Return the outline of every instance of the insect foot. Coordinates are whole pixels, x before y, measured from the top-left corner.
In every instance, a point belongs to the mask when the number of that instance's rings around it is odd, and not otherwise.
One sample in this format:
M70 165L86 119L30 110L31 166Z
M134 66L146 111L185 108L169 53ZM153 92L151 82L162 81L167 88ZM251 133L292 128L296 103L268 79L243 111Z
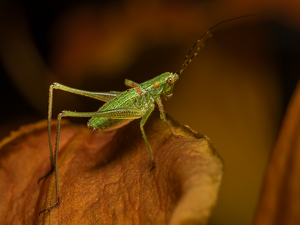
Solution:
M152 166L150 170L150 174L156 167L155 166L155 161L154 163L153 161Z
M54 204L47 208L39 212L39 217L41 214L42 213L46 211L49 211L54 207L59 204L59 197L58 199Z
M38 179L37 183L39 184L40 181L45 178L46 179L54 170L53 166L51 169L47 174L42 177Z

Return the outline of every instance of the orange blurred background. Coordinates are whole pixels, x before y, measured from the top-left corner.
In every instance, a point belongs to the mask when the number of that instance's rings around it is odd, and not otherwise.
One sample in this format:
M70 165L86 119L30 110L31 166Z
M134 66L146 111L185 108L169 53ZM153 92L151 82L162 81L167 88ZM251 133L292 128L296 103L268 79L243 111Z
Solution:
M54 81L76 88L94 91L125 91L124 78L140 83L164 72L177 72L186 54L199 37L210 27L223 20L254 13L259 16L238 20L219 27L205 47L183 73L175 86L173 99L164 103L166 112L181 123L189 125L193 129L210 137L214 146L225 162L225 171L217 205L209 224L247 225L252 223L266 166L288 101L299 78L300 39L300 4L296 1L244 1L224 0L202 1L78 1L44 1L38 4L27 0L3 1L0 5L0 50L1 58L0 93L1 103L0 114L1 136L7 135L11 129L17 129L19 125L47 118L48 87ZM86 111L96 111L103 103L83 97L57 91L54 95L54 115L63 110ZM72 121L85 123L86 119L76 119Z

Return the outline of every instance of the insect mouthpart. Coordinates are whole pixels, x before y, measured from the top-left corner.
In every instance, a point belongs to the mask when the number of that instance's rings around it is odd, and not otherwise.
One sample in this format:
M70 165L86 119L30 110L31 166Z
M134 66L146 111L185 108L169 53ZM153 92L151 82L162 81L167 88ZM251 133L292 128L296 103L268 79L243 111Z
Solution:
M170 98L171 100L171 98L173 95L173 93L172 93L168 95L164 95L164 98L167 102Z

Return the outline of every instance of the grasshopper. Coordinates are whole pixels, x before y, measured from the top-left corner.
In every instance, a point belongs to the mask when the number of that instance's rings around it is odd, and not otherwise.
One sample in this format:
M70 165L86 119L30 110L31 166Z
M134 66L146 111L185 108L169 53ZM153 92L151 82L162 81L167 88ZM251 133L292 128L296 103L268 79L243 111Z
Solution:
M57 83L50 85L49 91L48 114L48 134L50 154L51 170L44 176L39 179L38 182L44 178L48 177L51 173L55 171L56 189L56 197L57 201L47 208L39 212L39 215L45 211L49 211L54 207L59 204L59 196L58 173L57 160L59 144L60 131L61 121L62 117L88 117L92 118L88 121L87 125L90 131L108 132L113 131L124 126L133 120L141 118L140 125L140 129L152 162L152 167L150 173L155 167L155 162L143 127L155 107L155 103L157 104L160 112L161 118L168 127L174 136L174 133L168 123L161 99L162 95L166 101L172 97L174 85L183 71L209 39L212 37L211 31L216 27L226 22L246 17L252 16L254 15L247 15L223 21L215 25L206 31L197 41L192 47L186 56L178 71L174 73L166 72L152 79L140 84L125 78L125 85L131 88L123 92L114 91L106 92L92 92L73 88ZM53 90L56 89L96 99L106 103L95 112L86 112L64 111L58 114L57 121L55 149L54 157L53 154L52 145L50 136L51 132L51 124L53 101ZM195 48L196 50L192 53Z

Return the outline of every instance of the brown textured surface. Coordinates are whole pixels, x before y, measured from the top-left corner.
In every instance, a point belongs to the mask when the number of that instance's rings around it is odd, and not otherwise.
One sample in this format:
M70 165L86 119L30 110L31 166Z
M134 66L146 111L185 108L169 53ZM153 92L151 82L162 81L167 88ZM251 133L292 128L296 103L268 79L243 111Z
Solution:
M194 132L170 119L171 125L178 136L172 136L157 114L150 117L145 130L156 161L156 169L150 173L151 161L139 129L139 121L135 121L113 133L90 133L86 127L63 122L58 160L60 193L61 199L60 204L49 212L45 212L39 217L38 212L47 207L55 201L54 173L37 184L37 180L49 170L50 166L47 138L46 121L25 126L0 143L0 224L7 224L205 224L215 203L222 176L222 162L207 138ZM53 123L52 136L54 141L55 132Z
M260 201L257 211L254 225L280 225L282 224L287 225L300 224L300 87L298 82L298 86L295 91L284 119L278 139L268 166Z

